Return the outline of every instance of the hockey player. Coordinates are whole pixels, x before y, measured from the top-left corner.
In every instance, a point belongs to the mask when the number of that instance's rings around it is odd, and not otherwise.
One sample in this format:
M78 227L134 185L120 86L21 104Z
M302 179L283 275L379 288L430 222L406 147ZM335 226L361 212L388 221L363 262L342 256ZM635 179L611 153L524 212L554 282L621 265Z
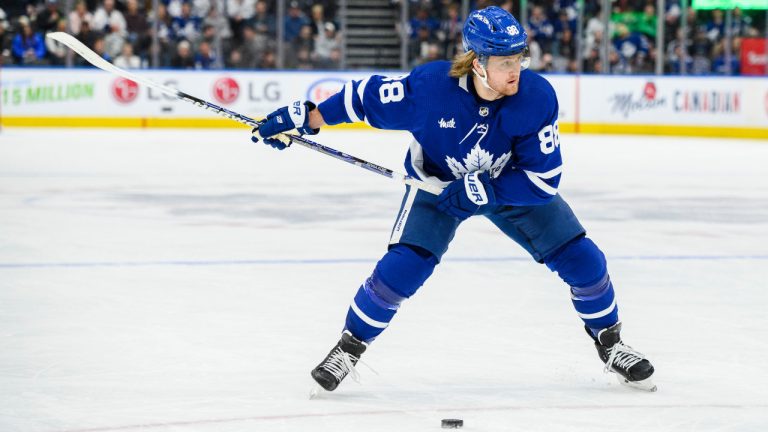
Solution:
M388 250L356 292L349 308L340 341L310 374L323 389L331 391L350 373L369 344L384 331L402 303L417 292L440 261L462 220L482 214L540 263L544 263L568 285L575 308L608 371L615 372L623 384L647 390L656 390L651 380L654 368L644 355L623 343L616 299L603 253L588 237L571 209L557 192L562 166L558 125L558 104L555 92L545 79L526 68L529 62L525 31L511 14L495 6L471 12L463 30L465 52L451 61L438 61L419 66L406 76L389 77L374 75L364 80L347 82L342 90L317 106L302 100L269 114L253 140L261 136L267 144L282 150L285 146L278 134L295 129L302 134L316 134L322 125L364 121L376 128L410 131L414 138L404 162L409 175L444 188L439 196L408 186L390 237Z

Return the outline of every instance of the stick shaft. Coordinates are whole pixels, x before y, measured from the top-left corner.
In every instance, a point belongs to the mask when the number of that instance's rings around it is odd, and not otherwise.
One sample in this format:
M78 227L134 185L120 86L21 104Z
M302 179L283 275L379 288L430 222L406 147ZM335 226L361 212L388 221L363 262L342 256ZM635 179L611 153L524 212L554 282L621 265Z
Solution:
M257 128L264 124L249 117L219 106L204 100L124 70L115 66L85 46L73 36L63 32L47 33L46 37L51 38L69 47L90 63L98 68L155 89L169 95L188 102L202 108L250 127ZM415 178L345 153L296 135L285 135L290 139L290 143L295 143L300 145L400 182L424 190L438 196L442 190L439 186L429 184Z

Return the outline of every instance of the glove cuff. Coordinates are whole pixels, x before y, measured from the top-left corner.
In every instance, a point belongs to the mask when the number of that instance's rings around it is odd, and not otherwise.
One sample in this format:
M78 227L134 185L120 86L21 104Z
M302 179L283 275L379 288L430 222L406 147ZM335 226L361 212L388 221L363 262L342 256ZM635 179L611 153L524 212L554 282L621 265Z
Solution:
M489 203L489 200L484 183L479 177L482 171L470 172L464 176L464 183L466 195L472 203L478 206L481 206Z

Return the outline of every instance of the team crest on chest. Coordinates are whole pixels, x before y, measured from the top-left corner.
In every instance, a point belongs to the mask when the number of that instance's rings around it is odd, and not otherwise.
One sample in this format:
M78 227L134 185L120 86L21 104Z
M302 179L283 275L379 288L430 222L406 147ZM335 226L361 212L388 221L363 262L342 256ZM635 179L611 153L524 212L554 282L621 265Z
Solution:
M490 172L491 177L495 178L501 171L511 158L512 151L503 154L496 158L495 155L482 148L480 144L487 134L489 127L487 124L475 124L469 132L459 144L460 145L465 141L471 137L478 137L472 148L461 161L451 156L446 156L445 162L452 173L457 179L461 178L464 174L481 170Z

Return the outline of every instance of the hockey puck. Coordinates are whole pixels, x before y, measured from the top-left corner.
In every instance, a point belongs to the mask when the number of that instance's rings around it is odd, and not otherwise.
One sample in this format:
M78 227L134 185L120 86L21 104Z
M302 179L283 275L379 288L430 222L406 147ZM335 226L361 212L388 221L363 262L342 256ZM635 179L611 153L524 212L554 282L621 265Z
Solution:
M441 423L441 427L445 429L455 429L462 428L464 423L462 419L442 419Z

